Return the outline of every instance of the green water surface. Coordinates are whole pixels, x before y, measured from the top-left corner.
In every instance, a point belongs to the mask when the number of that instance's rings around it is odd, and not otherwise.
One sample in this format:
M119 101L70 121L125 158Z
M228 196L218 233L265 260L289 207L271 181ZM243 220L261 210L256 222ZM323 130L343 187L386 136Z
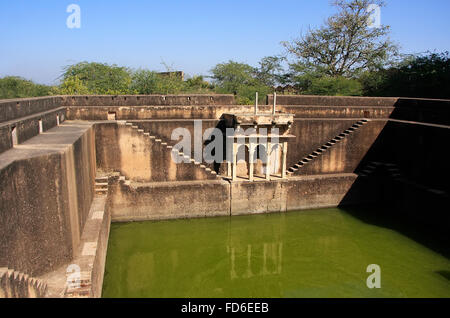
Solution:
M103 297L219 297L223 298L240 297L450 297L450 262L447 258L392 230L366 223L339 208L276 214L185 220L112 224L108 250L103 290ZM369 264L378 264L381 269L381 289L369 289L365 283L369 275L366 271Z

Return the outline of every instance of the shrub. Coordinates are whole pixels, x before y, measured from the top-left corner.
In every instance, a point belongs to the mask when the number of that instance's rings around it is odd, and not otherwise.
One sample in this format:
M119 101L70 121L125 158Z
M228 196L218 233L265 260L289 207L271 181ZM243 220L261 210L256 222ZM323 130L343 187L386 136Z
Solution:
M33 97L44 96L51 94L52 87L35 83L29 80L26 80L20 77L10 76L0 79L0 99Z

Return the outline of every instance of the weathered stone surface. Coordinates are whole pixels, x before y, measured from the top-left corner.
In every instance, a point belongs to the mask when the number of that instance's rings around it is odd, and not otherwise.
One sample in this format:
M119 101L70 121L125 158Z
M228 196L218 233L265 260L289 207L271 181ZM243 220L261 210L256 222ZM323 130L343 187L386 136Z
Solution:
M61 107L62 98L55 96L53 97L40 97L32 98L14 99L0 100L0 123L32 115L38 113L44 112L49 110Z
M391 97L384 98L378 97L358 97L336 96L324 96L302 95L277 95L277 105L299 105L336 106L394 106L398 99L399 98ZM267 95L267 104L270 105L273 103L273 95Z
M120 95L116 96L106 95L74 96L61 96L61 102L63 106L148 106L152 105L157 106L194 105L232 105L236 103L233 95L219 94L205 95L191 94L189 95Z
M54 128L47 133L38 136L0 155L0 187L1 191L0 210L0 227L2 234L0 238L0 265L35 276L56 268L73 257L74 250L77 246L93 195L93 180L95 173L95 159L94 138L92 125L87 123L65 125Z
M229 182L218 180L208 180L206 181L166 182L144 183L139 183L131 182L128 186L124 181L111 186L111 208L113 221L133 221L200 217L230 215L230 199Z

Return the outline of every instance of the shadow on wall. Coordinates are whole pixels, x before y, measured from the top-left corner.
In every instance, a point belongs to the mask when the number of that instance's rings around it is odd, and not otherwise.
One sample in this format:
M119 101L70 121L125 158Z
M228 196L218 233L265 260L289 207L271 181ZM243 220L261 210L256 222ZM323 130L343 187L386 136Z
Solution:
M420 122L430 123L444 125L450 125L450 100L422 99L403 98L399 98L394 105L395 108L390 117L390 118Z
M442 128L434 126L412 123L388 122L383 130L355 171L359 176L341 203L341 207L356 203L368 205L363 216L360 209L344 208L352 215L368 223L396 230L409 237L450 258L450 215L447 210L450 203L450 193L448 184L450 155L445 149L450 137L450 128Z

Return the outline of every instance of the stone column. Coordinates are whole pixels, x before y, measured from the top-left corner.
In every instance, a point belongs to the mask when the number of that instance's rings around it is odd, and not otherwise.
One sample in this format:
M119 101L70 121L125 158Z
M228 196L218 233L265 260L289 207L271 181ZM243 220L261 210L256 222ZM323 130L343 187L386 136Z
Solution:
M237 176L237 144L233 139L233 150L232 157L233 155L232 173L232 180L235 181Z
M271 143L272 142L268 141L266 149L266 180L270 181L271 170L270 163L271 145Z
M282 144L282 178L285 179L287 175L287 152L288 142L286 141L285 140Z
M254 158L255 146L253 143L249 143L249 181L252 182L254 181Z
M227 175L228 177L232 177L232 163L231 161L227 161Z

